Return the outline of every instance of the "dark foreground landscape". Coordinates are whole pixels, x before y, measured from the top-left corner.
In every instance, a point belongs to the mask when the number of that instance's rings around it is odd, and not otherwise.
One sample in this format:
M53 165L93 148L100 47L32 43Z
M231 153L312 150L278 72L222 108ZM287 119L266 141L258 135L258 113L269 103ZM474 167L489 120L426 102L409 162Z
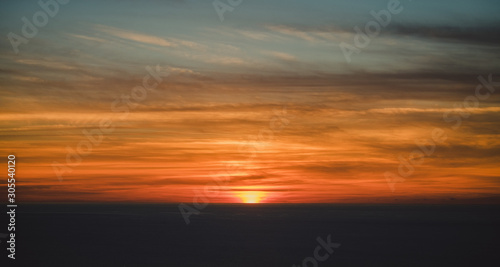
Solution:
M186 225L179 212L177 205L114 205L95 204L91 205L20 205L17 210L16 245L16 266L171 266L184 267L193 266L242 267L249 266L254 267L301 266L304 259L313 256L319 237L325 240L331 234L331 241L341 244L326 261L318 262L319 266L500 266L500 206L372 205L279 205L275 204L243 205L209 205L201 215L192 215L191 225ZM5 243L2 239L3 256L6 260ZM310 261L307 266L315 266Z

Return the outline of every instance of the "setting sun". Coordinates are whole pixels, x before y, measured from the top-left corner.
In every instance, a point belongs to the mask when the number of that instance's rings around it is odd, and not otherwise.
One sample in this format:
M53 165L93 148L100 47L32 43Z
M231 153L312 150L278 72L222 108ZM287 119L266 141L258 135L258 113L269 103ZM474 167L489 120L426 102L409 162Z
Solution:
M265 193L264 192L256 191L243 191L245 192L241 192L237 193L238 197L242 200L243 203L250 203L248 204L255 203L260 203L263 198L265 195Z

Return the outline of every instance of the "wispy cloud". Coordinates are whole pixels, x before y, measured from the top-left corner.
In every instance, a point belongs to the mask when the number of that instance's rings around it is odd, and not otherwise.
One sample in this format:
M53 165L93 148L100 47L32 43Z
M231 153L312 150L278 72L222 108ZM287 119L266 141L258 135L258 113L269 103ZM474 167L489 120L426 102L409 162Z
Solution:
M141 43L149 44L167 47L174 47L178 45L163 38L161 38L156 36L148 35L127 30L124 30L108 26L100 25L96 25L95 28L97 30L116 37Z
M89 36L76 34L67 34L70 36L76 38L93 42L101 43L105 43L110 42L101 38Z
M271 25L266 27L268 28L268 29L274 32L293 37L308 41L313 42L317 41L317 39L306 32L305 31L301 31L297 29L288 26L278 25Z
M157 36L121 29L109 26L101 25L95 25L94 28L98 31L123 39L140 43L158 46L167 47L185 47L195 49L201 49L203 46L195 42L176 38L164 38Z
M274 51L264 51L263 54L272 56L281 60L288 61L294 61L298 59L293 55L287 53Z

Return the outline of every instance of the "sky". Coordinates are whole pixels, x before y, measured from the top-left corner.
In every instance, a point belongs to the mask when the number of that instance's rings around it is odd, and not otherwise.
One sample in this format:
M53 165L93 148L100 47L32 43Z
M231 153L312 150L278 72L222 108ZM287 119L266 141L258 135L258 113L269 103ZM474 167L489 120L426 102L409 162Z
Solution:
M60 1L48 16L37 1L2 1L0 12L0 153L5 170L8 154L16 155L17 200L29 202L193 202L202 195L212 203L444 203L500 202L500 120L500 76L500 2L492 0L460 1L400 0L397 12L388 13L390 1L241 1L220 1L227 10L218 12L211 1L172 0L128 1ZM368 24L379 29L363 40L355 29L365 32ZM377 22L372 14L391 14L385 26ZM344 47L350 47L352 54L346 55Z

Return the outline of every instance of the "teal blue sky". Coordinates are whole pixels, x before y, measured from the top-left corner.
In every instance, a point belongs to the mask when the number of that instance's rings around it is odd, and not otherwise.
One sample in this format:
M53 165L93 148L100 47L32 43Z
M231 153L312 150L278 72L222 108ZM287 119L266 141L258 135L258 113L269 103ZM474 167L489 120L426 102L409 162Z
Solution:
M485 53L484 45L493 48L498 46L498 12L500 8L499 1L401 1L402 13L392 16L391 21L360 55L353 55L353 64L346 65L339 43L353 43L355 25L363 28L372 18L369 11L386 9L388 1L244 1L232 11L224 14L224 22L220 21L211 1L73 1L61 6L60 10L28 45L20 45L21 57L32 53L36 55L51 54L55 56L64 51L78 50L92 57L106 58L110 67L126 67L138 62L145 64L155 59L160 63L204 71L253 72L265 69L272 72L291 71L310 71L343 73L352 69L377 70L413 69L423 67L403 53L410 45L417 45L426 49L439 50L443 46L450 46L444 53L449 53L453 50L475 49L479 53ZM3 4L1 32L4 37L10 32L20 34L23 15L29 18L41 8L33 1L10 1ZM177 45L175 49L166 49L162 45L123 38L123 34L140 34L164 40L174 39L189 42L193 46ZM1 44L2 54L9 57L13 49L7 38L2 38ZM284 59L295 59L295 65L271 62L272 55ZM395 57L402 59L396 67L389 64ZM245 62L236 70L230 63ZM117 31L122 31L122 36L118 38ZM127 58L122 57L123 52L127 53ZM214 58L222 59L218 63ZM43 46L36 45L43 42Z

